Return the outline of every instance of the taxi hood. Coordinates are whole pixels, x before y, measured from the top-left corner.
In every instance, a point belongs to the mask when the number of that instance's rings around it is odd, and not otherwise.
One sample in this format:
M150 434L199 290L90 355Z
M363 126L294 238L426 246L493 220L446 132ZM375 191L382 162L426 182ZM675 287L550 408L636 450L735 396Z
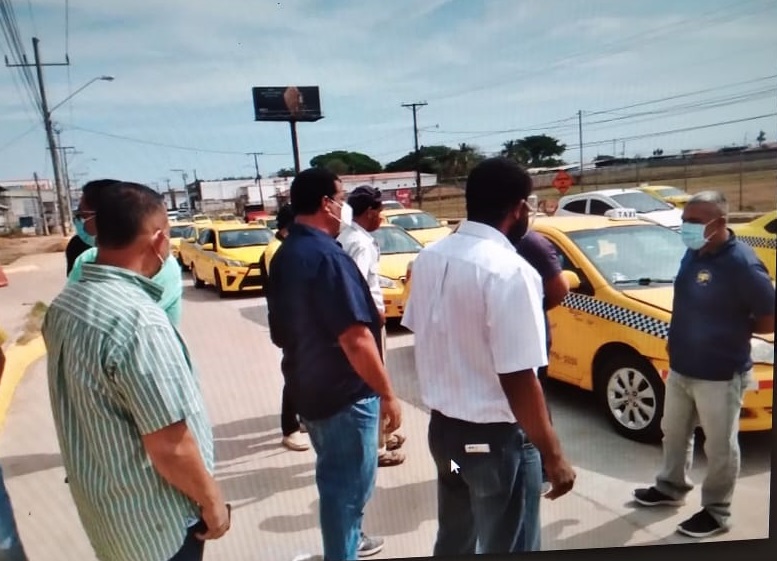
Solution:
M633 300L643 303L649 306L663 310L669 313L672 313L673 290L673 286L662 286L656 287L622 290L622 294Z

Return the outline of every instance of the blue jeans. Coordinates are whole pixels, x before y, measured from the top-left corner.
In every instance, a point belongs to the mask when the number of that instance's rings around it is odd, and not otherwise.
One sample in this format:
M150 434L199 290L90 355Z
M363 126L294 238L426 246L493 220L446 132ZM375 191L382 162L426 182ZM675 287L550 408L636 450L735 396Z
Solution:
M26 561L27 559L19 537L9 496L6 489L1 468L0 469L0 561Z
M364 507L371 496L375 483L377 471L377 449L380 405L377 396L356 402L328 418L319 420L304 420L312 444L317 456L316 465L316 478L320 502L320 521L323 540L325 561L352 561L357 559L357 550L360 539Z
M438 512L439 528L433 556L444 556L484 554L505 554L540 550L540 528L539 514L542 479L540 454L517 425L505 423L476 424L450 418L433 410L429 427L429 446L438 470ZM480 445L480 452L467 453L464 446L468 445ZM460 467L456 473L451 471L451 459Z

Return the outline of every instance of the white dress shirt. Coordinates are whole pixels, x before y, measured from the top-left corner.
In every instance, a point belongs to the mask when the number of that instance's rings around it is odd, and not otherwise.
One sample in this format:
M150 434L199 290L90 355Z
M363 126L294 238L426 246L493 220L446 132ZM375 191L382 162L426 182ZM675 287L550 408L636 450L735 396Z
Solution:
M542 281L535 269L517 253L514 247L501 232L484 224L468 221L461 224L458 231L423 249L413 263L411 292L401 324L415 333L415 360L423 400L426 406L449 417L475 423L516 422L499 380L500 375L539 368L547 364Z
M338 235L338 241L342 246L345 252L349 254L356 263L362 275L366 280L376 306L381 313L386 312L378 272L378 266L380 255L380 250L377 240L368 232L358 224L354 222Z

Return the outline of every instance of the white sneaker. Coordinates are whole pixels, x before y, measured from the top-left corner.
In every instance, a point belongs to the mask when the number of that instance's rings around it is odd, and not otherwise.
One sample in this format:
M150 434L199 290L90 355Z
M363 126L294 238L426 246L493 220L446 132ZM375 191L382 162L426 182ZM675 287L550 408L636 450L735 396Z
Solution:
M282 445L288 449L294 451L305 451L310 448L310 444L308 440L298 431L288 436L284 436L282 440Z

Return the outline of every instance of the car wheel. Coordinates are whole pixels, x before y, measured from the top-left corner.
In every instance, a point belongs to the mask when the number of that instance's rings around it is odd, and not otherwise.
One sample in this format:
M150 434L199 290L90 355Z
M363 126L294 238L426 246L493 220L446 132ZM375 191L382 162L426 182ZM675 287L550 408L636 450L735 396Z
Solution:
M598 394L608 419L616 432L624 437L638 442L653 443L660 441L662 434L660 426L663 412L665 386L657 372L647 360L634 354L620 354L604 364L599 373Z
M226 298L226 292L224 291L220 275L217 269L214 269L215 288L217 293L220 298Z
M202 280L197 277L196 271L193 262L190 268L191 275L194 282L194 287L198 289L204 288L205 284Z

